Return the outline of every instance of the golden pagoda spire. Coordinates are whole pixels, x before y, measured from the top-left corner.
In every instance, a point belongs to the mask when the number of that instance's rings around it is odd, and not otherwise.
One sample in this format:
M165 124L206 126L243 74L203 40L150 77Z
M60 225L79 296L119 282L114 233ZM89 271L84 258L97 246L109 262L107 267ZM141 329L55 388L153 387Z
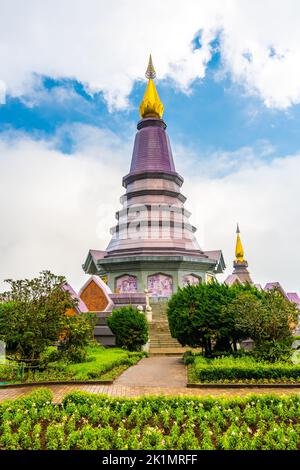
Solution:
M156 76L156 72L153 65L152 58L152 57L150 53L148 65L145 75L147 79L154 79Z
M155 117L162 118L164 107L161 101L157 91L153 80L157 76L153 64L151 54L150 55L148 65L145 76L148 80L148 82L144 95L143 99L140 105L140 114L142 118Z
M236 233L237 233L236 246L235 252L236 262L239 263L243 263L245 262L244 255L244 251L242 243L240 237L240 231L238 223Z

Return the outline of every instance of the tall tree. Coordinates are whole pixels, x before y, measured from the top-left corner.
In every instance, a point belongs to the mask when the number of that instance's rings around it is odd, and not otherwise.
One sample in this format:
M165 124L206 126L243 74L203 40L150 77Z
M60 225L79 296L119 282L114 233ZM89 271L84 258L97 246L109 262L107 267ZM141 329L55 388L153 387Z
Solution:
M42 271L39 277L30 280L28 279L15 281L10 279L5 281L10 285L10 290L2 294L0 298L0 338L6 342L8 350L13 351L19 358L26 359L37 359L42 351L49 345L58 340L61 333L67 325L68 320L65 314L66 310L76 306L76 301L71 297L70 293L62 288L66 281L64 277L55 275L48 271Z
M284 298L279 290L275 289L264 293L259 300L250 295L247 297L241 294L236 297L227 308L228 314L233 313L236 319L236 329L253 340L255 345L255 352L262 358L273 361L286 357L290 357L290 350L293 339L292 332L297 322L299 312L296 305Z
M236 337L235 322L234 318L226 313L226 308L239 292L252 290L252 286L235 286L231 287L217 282L213 282L208 284L190 285L182 289L179 289L177 293L173 295L168 304L168 317L171 334L183 345L194 347L200 346L204 348L206 355L210 355L213 349L231 350L232 345L234 346L237 339Z

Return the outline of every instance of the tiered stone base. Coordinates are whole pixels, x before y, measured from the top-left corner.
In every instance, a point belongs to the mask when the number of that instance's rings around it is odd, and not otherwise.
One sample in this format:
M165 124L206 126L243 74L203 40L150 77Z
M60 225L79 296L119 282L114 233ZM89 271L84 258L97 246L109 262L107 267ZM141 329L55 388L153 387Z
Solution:
M163 301L160 301L151 303L152 311L152 322L149 323L150 351L151 355L157 354L158 355L179 355L184 353L187 349L182 347L178 341L171 336L168 323L167 314L167 302Z
M97 342L104 346L115 346L116 344L115 337L110 329L107 325L106 318L112 313L108 312L92 312L95 313L97 318L96 323L96 325L94 329L94 337Z

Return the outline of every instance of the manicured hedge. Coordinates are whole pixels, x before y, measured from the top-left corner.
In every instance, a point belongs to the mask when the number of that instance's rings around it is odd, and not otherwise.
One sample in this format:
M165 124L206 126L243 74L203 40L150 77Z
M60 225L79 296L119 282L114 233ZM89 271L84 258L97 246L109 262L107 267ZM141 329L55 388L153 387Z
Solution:
M64 400L62 406L51 404L51 392L44 390L39 390L27 397L0 404L0 450L29 449L67 450L71 449L102 450L149 449L184 450L211 450L215 449L234 450L295 450L300 448L300 397L296 395L283 398L269 395L230 399L225 399L178 397L169 398L159 397L144 397L140 399L109 398L103 395L96 395L79 392L70 393Z
M201 356L196 356L192 367L194 376L201 382L214 382L226 380L235 380L254 379L259 380L263 379L272 380L292 379L296 381L300 381L300 365L296 365L287 363L270 363L258 361L251 357L245 357L237 358L227 357L215 359L206 359Z
M147 343L148 339L148 323L144 313L141 312L134 307L130 305L112 311L112 315L107 318L107 324L110 328L116 337L116 343L117 345L130 351L140 351L143 345Z

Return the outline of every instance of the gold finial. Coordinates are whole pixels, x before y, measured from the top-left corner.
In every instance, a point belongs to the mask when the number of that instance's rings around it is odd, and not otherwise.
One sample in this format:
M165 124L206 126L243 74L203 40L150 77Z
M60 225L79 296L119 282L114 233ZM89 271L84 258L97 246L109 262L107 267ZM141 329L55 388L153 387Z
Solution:
M244 251L242 243L240 237L240 231L239 226L237 223L237 227L236 234L237 232L236 247L235 251L236 261L237 263L241 263L245 262L244 255Z
M148 78L148 82L146 90L142 101L140 105L140 114L142 118L152 117L156 117L161 118L163 114L164 108L157 91L153 79L157 76L153 64L151 54L150 55L148 65L146 72L146 78Z
M148 65L145 75L147 79L154 79L156 77L156 73L153 65L151 53L150 55Z

